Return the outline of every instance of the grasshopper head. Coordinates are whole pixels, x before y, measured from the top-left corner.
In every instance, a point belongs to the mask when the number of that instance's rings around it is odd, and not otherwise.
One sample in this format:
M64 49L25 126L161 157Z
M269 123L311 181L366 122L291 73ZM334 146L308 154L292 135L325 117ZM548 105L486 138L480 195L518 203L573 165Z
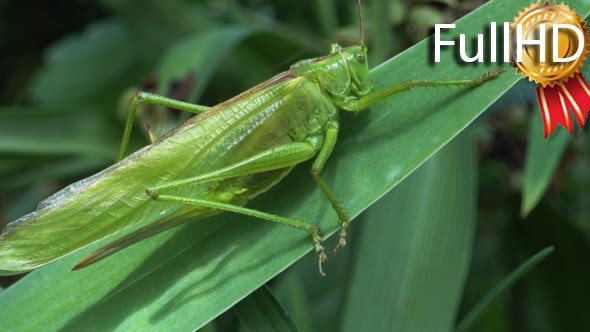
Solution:
M343 49L340 52L347 63L349 68L351 79L351 94L353 97L360 98L367 94L372 88L369 76L369 68L367 54L367 47L363 44L354 46Z
M372 88L369 77L369 69L367 55L367 47L364 45L357 45L344 48L337 44L331 44L331 51L329 55L318 58L300 61L290 68L299 75L306 76L315 80L329 93L331 97L337 101L342 101L350 99L357 99L367 94Z

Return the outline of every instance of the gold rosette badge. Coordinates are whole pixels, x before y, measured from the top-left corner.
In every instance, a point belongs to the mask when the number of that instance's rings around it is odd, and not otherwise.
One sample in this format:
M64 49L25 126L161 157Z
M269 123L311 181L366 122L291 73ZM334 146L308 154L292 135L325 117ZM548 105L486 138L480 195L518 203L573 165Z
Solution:
M573 134L573 122L568 110L573 110L580 128L585 124L590 106L590 88L584 79L580 71L588 54L587 30L585 24L574 10L563 4L556 4L542 3L540 1L526 8L516 16L511 29L512 42L511 54L513 63L519 73L538 84L537 95L544 123L544 131L546 139L554 130L560 124Z

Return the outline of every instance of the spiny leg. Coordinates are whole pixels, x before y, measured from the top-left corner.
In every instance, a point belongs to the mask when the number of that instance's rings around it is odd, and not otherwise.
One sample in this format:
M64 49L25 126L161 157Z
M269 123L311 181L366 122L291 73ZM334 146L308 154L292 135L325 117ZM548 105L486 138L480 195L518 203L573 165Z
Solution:
M320 273L325 276L320 265L326 262L327 258L321 245L320 229L312 225L292 219L282 217L243 207L221 202L160 194L163 190L193 185L209 181L219 180L290 167L307 160L311 158L317 153L310 143L296 142L273 147L242 161L214 171L194 177L170 182L165 184L147 189L147 194L156 200L210 208L239 213L271 221L288 226L305 230L311 234L315 249L318 255Z
M337 199L329 187L325 183L321 177L321 172L325 164L334 148L337 140L338 129L337 124L333 123L328 125L325 141L312 166L311 172L315 181L318 185L323 193L327 197L338 216L341 224L340 238L338 244L334 250L335 252L346 245L346 241L347 229L349 225L350 219Z
M317 153L309 143L297 142L277 146L264 151L246 159L236 163L211 172L199 175L194 177L173 181L157 186L149 188L147 191L150 196L158 195L163 190L170 189L192 185L209 181L218 180L263 172L273 170L290 167L310 159Z
M156 200L165 202L176 203L225 211L237 213L277 223L309 232L314 243L315 250L319 257L319 262L318 262L320 274L325 277L325 274L322 269L322 264L326 262L327 258L322 247L320 230L318 227L296 220L275 215L256 210L221 202L167 195L160 195L158 196L151 196Z
M372 92L356 100L350 100L342 102L339 106L346 110L355 112L363 110L384 99L393 95L418 87L431 87L454 86L472 87L480 85L489 80L499 76L504 69L504 66L498 69L487 73L475 79L467 80L430 81L414 80L416 81L407 81L400 84L390 86L381 90Z
M118 161L124 158L129 142L137 111L137 108L140 103L144 103L167 107L197 114L199 114L206 111L209 107L188 103L153 94L145 92L139 92L134 98L128 113L123 136L118 157Z

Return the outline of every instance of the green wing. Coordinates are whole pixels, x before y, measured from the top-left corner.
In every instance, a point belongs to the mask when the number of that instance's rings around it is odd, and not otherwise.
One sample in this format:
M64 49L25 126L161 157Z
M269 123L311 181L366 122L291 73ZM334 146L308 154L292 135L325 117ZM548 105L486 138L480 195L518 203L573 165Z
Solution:
M176 225L212 214L212 210L207 210L154 201L145 194L145 189L174 180L202 174L235 162L247 155L263 149L288 136L290 111L286 104L293 106L293 95L303 87L315 87L303 78L282 75L213 108L209 111L190 120L161 139L100 173L67 187L39 205L38 210L8 225L0 235L0 275L23 273L57 259L103 238L133 226L147 223L157 225L154 229L167 229L166 224ZM174 189L170 194L189 197L200 197L208 191L208 183L191 187ZM244 199L244 201L269 188L259 188L257 192ZM272 131L272 140L268 135L268 131Z

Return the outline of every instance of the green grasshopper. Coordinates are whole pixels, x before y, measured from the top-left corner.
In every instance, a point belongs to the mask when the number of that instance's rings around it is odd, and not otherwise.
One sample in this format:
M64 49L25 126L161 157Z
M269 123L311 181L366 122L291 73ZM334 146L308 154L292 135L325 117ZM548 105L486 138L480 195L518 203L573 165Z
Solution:
M22 273L39 267L99 240L141 223L143 226L87 256L73 268L85 267L139 241L176 226L225 211L251 216L308 232L318 256L320 274L324 275L322 265L327 259L322 246L321 230L312 224L244 207L247 202L281 181L296 165L312 159L311 175L338 215L340 226L340 238L336 249L345 246L350 219L327 184L322 180L321 173L337 141L340 111L359 112L384 99L415 87L459 86L474 87L500 74L493 72L472 80L438 81L410 81L372 92L360 3L359 10L361 38L358 44L345 48L333 43L328 55L295 63L286 71L221 104L211 107L196 105L144 92L138 93L130 107L119 154L119 162L97 174L73 184L42 202L37 210L9 224L0 235L0 274L8 275ZM124 159L138 106L143 103L162 106L198 114L167 134Z

